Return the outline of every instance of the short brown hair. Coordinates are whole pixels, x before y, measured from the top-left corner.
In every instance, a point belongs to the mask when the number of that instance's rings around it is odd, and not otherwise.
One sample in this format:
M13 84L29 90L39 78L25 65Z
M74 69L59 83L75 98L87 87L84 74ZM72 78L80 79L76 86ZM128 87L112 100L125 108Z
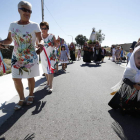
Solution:
M40 29L41 27L42 26L46 26L47 29L49 29L49 24L48 23L44 21L45 22L41 22L40 25Z

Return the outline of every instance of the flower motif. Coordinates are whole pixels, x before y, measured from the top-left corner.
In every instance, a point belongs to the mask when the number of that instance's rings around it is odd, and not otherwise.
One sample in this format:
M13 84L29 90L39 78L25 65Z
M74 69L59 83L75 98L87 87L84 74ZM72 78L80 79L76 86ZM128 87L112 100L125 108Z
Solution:
M34 64L28 64L26 65L25 66L25 67L30 69Z
M50 43L48 43L49 46L53 46L52 45L51 41Z
M16 36L14 35L16 34L12 33L12 37Z
M19 29L16 29L16 32L19 32Z
M26 59L30 59L30 56L26 55L25 56Z
M16 65L13 65L14 68L19 69L20 67Z
M24 39L20 37L20 41L23 42L24 40Z

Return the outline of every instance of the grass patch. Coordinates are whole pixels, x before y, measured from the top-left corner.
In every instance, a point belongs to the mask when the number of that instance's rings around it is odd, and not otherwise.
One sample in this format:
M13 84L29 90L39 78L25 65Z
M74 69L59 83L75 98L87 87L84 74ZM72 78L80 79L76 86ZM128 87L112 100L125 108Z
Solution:
M11 67L11 59L4 59L4 61L7 65Z
M11 72L11 59L3 59L6 65L7 70L6 73L6 74L10 74ZM0 75L1 76L5 75L4 74L1 70Z
M11 70L7 70L6 73L6 74L10 74L11 72Z
M3 72L0 72L0 76L3 76Z

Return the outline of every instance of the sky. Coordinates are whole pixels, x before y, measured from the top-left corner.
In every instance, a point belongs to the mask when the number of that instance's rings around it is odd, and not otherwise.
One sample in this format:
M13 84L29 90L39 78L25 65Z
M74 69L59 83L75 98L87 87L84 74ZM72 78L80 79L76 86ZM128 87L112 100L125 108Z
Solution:
M54 34L56 38L59 36L64 39L68 43L72 42L72 37L74 42L77 35L81 34L85 36L89 39L93 26L98 31L100 28L105 35L105 39L102 43L102 46L110 46L113 44L133 43L133 41L137 41L140 36L140 30L139 26L140 22L140 16L139 12L140 0L44 0L45 5L44 6L44 21L48 21L50 28L49 33ZM19 15L17 6L20 0L0 0L0 38L5 39L8 34L8 30L11 22L20 20L20 15ZM30 20L34 22L39 23L42 21L41 0L26 0L32 4L32 14Z

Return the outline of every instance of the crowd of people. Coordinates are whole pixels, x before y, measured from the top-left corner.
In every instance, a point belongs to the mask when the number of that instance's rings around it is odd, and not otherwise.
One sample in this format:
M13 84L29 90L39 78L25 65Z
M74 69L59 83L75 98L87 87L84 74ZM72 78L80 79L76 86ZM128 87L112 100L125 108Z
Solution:
M129 59L129 61L123 75L123 77L120 82L115 85L112 89L113 93L112 91L111 95L114 95L112 99L109 101L108 105L114 109L120 109L120 111L124 114L128 114L135 115L140 114L140 83L140 71L140 46L137 46L132 53L132 49L130 49L131 56Z
M106 54L106 51L104 47L102 47L98 41L91 45L86 42L84 45L82 50L80 49L76 50L74 43L71 43L68 47L63 39L59 37L56 39L54 35L48 32L49 30L49 24L45 21L40 23L40 26L36 23L29 20L32 12L32 7L30 3L25 1L21 1L18 5L18 11L20 15L20 20L12 23L10 25L8 33L8 37L0 42L0 49L6 49L5 45L12 44L10 43L14 42L14 47L12 55L11 64L12 68L12 76L16 90L17 90L20 100L15 106L15 110L20 110L26 101L26 105L31 105L34 100L34 93L33 95L35 85L35 81L34 77L38 76L40 75L39 68L39 63L37 54L39 54L41 59L41 63L44 75L45 75L47 80L45 88L50 92L54 91L53 90L53 79L54 73L58 73L58 64L61 63L63 72L66 72L67 65L70 61L72 62L81 59L81 52L84 51L83 57L83 61L87 63L94 62L98 65L103 62ZM124 72L123 78L121 80L113 89L112 94L116 94L109 103L110 106L115 109L120 109L125 112L140 112L140 98L139 94L140 86L140 46L138 45L133 52L133 48L130 48L130 52L127 55L127 62L128 64ZM112 61L117 63L124 60L125 52L120 46L112 46L110 52L109 60L112 55ZM28 80L29 92L29 96L25 102L24 90L22 82L23 77ZM3 60L1 52L0 53L0 67L1 65L5 73L5 64ZM92 34L93 38L95 37L95 34Z
M103 63L105 55L106 55L106 51L104 47L101 47L101 46L97 40L96 43L91 46L87 43L84 44L83 49L84 52L83 59L84 62L89 63L92 61L96 63L98 65L102 62Z
M129 52L127 55L126 53L121 46L117 46L113 45L112 46L110 49L109 56L109 60L112 56L112 61L116 63L117 64L120 62L122 62L126 60L127 62L128 63L130 59L130 57L133 51L133 48L130 47Z
M47 80L45 88L49 91L47 92L52 92L53 90L53 84L52 86L54 73L58 73L58 64L61 63L63 72L64 71L66 71L67 65L67 64L71 58L71 61L75 61L75 47L73 43L71 43L69 47L66 45L64 39L63 39L59 37L56 39L54 35L48 32L49 30L49 24L45 21L40 23L40 27L37 23L30 21L30 17L32 12L32 5L28 2L24 1L20 1L18 5L18 11L20 15L20 20L12 23L10 25L8 33L8 37L0 42L0 49L5 49L7 45L12 44L10 43L14 42L14 47L12 55L11 64L12 76L16 90L17 90L20 99L16 106L15 105L15 110L17 110L21 109L24 103L26 103L26 105L30 105L33 103L34 99L34 93L33 95L35 85L35 81L34 77L38 76L40 75L39 68L39 62L37 54L39 54L41 59L41 63L44 75L45 75ZM29 91L29 95L26 101L25 101L24 90L22 80L24 78L28 80ZM5 72L5 64L3 60L1 52L0 53L0 63L3 67L3 72Z

